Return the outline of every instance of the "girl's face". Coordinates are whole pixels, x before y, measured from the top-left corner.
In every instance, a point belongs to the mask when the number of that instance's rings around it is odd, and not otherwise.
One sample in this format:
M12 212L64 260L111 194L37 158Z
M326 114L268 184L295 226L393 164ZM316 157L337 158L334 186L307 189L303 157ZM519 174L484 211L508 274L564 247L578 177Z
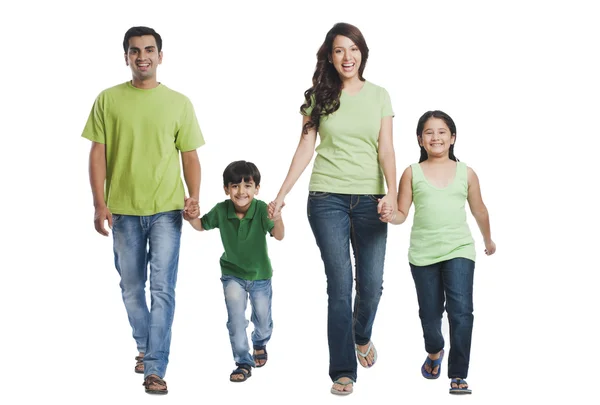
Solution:
M454 144L455 140L455 135L451 133L445 121L439 118L431 117L425 123L422 134L419 138L419 144L424 147L429 157L440 157L449 156L449 152L450 146Z
M333 48L331 56L331 62L334 66L343 82L344 81L358 76L359 68L361 64L362 56L358 46L353 43L349 38L338 34L334 39L332 46Z

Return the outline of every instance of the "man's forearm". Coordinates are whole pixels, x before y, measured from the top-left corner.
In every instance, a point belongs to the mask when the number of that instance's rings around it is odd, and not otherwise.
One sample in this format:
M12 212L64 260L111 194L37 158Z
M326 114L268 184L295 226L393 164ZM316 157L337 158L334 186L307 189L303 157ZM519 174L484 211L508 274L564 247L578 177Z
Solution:
M91 148L89 160L89 176L94 206L97 207L101 207L106 205L104 188L106 177L106 169L105 146L106 145L94 143Z
M199 201L199 194L201 179L201 168L199 160L196 151L186 152L182 153L182 158L184 177L190 198L193 198L197 201Z

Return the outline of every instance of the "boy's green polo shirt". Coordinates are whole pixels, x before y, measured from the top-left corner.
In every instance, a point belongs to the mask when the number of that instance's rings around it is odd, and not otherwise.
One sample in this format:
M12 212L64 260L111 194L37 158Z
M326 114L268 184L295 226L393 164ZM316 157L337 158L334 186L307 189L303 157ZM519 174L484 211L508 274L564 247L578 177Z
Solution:
M206 214L201 219L202 225L205 230L219 228L222 242L225 251L220 259L222 274L234 276L246 280L263 280L272 278L272 269L267 249L267 240L266 236L274 227L273 221L268 218L267 204L254 198L244 218L240 219L236 216L235 209L232 200L228 199L217 204Z

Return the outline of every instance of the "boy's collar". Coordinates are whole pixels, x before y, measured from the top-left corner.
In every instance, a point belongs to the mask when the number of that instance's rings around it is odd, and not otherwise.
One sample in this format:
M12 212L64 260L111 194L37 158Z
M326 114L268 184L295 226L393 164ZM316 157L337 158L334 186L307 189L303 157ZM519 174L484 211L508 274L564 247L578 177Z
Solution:
M244 217L246 219L252 219L255 213L256 209L256 198L253 198L249 207ZM228 219L239 219L239 218L236 214L234 203L229 198L228 201Z

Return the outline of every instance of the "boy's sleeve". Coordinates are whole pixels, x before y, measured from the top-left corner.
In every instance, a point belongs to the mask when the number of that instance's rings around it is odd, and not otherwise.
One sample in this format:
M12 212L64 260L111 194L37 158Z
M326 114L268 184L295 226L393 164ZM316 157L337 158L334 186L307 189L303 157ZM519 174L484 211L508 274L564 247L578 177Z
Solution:
M96 99L92 107L82 134L83 137L97 143L106 144L106 138L104 116L104 98L102 92Z
M394 114L389 94L386 90L382 88L382 113L381 118L385 117L390 116L394 117Z
M182 152L192 151L200 147L205 144L205 142L191 101L187 99L185 104L175 142L177 149Z
M270 233L274 226L274 222L270 219L268 217L268 207L266 203L264 203L260 205L261 210L261 215L262 223L265 234Z
M220 227L219 226L218 213L218 206L214 206L208 213L201 217L201 221L203 229L205 230L209 230Z

